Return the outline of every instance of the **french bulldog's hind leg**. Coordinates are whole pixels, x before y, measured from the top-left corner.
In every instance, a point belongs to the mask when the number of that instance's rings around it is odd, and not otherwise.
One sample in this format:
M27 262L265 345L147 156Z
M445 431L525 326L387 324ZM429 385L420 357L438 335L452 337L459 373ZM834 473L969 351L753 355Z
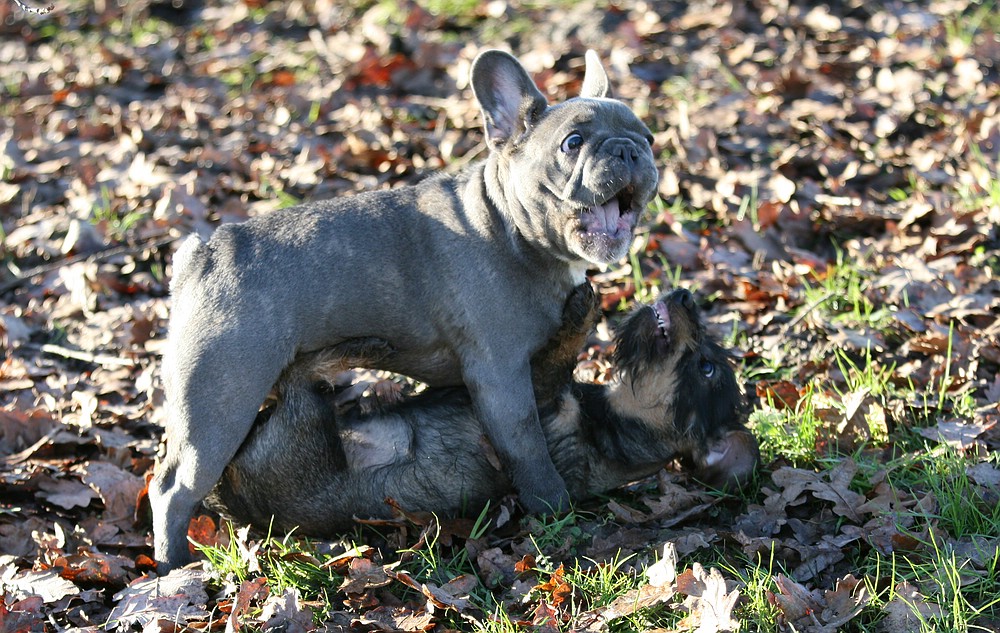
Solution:
M153 514L154 548L160 571L164 572L190 561L187 539L188 525L198 505L210 492L252 428L261 404L280 375L280 368L289 362L280 345L262 345L252 334L235 328L208 339L191 335L175 342L164 368L168 410L166 453L150 486L150 498ZM186 332L199 332L193 326Z

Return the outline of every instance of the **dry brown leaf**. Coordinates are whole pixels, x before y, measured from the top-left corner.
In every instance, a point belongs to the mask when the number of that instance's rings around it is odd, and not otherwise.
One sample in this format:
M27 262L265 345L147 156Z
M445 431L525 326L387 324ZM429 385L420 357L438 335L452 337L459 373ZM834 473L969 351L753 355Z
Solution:
M62 578L57 570L31 571L33 570L15 571L14 567L0 563L0 578L16 600L20 600L32 596L37 596L45 603L52 603L57 602L68 596L75 596L81 593L81 589L69 580Z
M981 435L995 426L995 422L986 422L982 423L970 422L959 419L953 420L942 420L932 427L924 427L916 429L919 434L934 441L946 444L960 450L965 450L974 446Z
M422 610L415 610L409 607L401 607L384 605L367 611L356 621L362 625L375 626L378 630L390 632L403 631L430 631L434 626L434 618L432 614Z
M907 581L903 581L894 587L893 596L883 609L887 616L880 623L879 629L888 633L918 633L925 630L923 623L943 617L942 610L938 605L926 602L923 595L916 588Z
M265 631L280 630L284 633L305 633L315 630L312 612L309 608L302 605L298 590L294 588L287 588L282 595L269 595L266 599L258 620L262 622L261 629ZM407 628L400 626L400 630L412 630Z
M348 594L361 594L372 588L382 587L391 583L393 578L399 580L399 576L403 576L409 579L408 574L396 574L382 565L377 564L366 558L354 558L349 561L348 574L338 590ZM419 585L413 588L419 589Z
M138 624L143 625L160 618L182 622L206 619L209 615L205 608L208 596L204 588L204 574L200 569L174 569L164 577L142 577L134 581L125 589L115 594L113 599L116 604L108 618L109 622L124 625Z
M810 491L817 498L832 502L834 512L859 524L862 522L858 508L867 501L864 496L849 489L857 469L856 463L849 457L843 459L829 474L785 467L774 472L771 477L777 485L783 489L780 499L797 500L803 491ZM770 504L769 508L776 504Z
M130 523L134 521L137 501L145 486L143 479L108 462L91 461L83 465L82 481L97 492L105 507L104 517L106 521Z
M695 562L691 569L684 571L677 579L677 592L686 595L683 605L689 614L681 621L681 626L695 630L699 633L713 633L739 630L740 623L733 617L732 613L740 594L738 590L728 591L725 580L719 571L713 567L707 574L700 563Z
M78 507L86 507L94 500L99 497L91 488L76 480L61 479L57 480L48 479L40 482L39 487L42 491L38 495L54 505L67 509L72 509Z

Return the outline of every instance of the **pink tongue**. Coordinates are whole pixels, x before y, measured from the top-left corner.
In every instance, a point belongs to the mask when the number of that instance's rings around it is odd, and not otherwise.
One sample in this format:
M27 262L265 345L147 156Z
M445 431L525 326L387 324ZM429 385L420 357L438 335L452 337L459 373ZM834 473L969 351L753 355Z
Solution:
M602 205L596 205L590 208L590 213L593 217L588 219L588 230L594 230L612 233L616 232L621 215L619 203L617 198L611 198L608 202Z

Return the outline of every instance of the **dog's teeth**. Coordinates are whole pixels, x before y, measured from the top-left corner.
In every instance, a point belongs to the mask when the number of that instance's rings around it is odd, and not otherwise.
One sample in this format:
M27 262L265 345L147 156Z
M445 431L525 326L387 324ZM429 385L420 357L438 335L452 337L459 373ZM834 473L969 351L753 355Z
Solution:
M661 316L657 315L657 320L658 328L660 332L663 336L667 336L668 332L667 326L665 322Z

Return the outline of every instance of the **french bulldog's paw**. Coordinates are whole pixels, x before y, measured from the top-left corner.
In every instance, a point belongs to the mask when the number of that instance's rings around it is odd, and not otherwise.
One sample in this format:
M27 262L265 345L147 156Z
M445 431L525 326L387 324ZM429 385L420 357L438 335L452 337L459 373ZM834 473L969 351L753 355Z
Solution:
M545 515L559 513L570 509L570 497L568 492L564 487L558 490L548 491L544 493L529 493L521 494L519 498L522 505L527 512L534 514L541 514Z

